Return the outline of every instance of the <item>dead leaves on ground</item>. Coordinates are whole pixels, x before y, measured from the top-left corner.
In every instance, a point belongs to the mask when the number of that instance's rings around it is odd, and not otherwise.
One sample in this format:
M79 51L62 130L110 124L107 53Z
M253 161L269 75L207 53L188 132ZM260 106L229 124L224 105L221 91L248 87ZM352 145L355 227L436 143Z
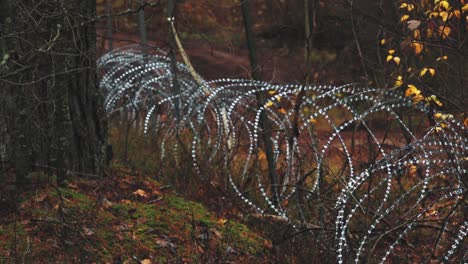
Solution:
M184 205L177 209L169 201L176 196L171 189L161 190L160 184L149 178L121 174L105 178L101 181L79 180L72 182L65 188L38 190L27 194L18 206L18 214L14 223L14 215L2 215L0 222L0 256L13 257L10 248L14 235L21 244L16 246L20 251L30 247L28 255L31 259L42 259L54 262L88 262L99 261L116 262L136 261L143 263L158 263L163 260L182 259L184 263L193 263L196 255L199 260L203 255L213 260L218 258L237 259L244 263L249 261L264 262L263 255L251 256L245 242L224 233L230 229L230 220L223 218L217 218L205 213L190 213L190 206ZM260 245L271 243L252 233L246 239L250 241L258 240ZM180 203L195 204L178 197L174 202Z

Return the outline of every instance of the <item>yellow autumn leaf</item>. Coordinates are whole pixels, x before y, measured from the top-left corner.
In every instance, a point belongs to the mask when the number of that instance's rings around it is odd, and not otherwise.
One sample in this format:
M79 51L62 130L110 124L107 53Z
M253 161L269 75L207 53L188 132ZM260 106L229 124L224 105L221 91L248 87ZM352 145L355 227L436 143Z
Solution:
M449 57L445 55L443 56L442 56L436 59L436 61L445 60L449 59L447 58Z
M271 101L268 101L265 105L266 108L273 106L275 104Z
M441 20L445 22L446 20L447 22L448 17L448 13L445 11L441 11L443 12L439 12L439 16L443 19Z
M408 4L406 3L402 3L399 8L402 9L403 8L407 8Z
M421 94L416 94L418 95L414 95L412 98L413 103L416 104L424 100L424 96Z
M432 12L429 14L429 18L432 19L437 18L439 14L438 12Z
M419 75L421 77L428 73L432 76L436 75L435 74L435 69L431 68L426 68L426 67L422 69Z
M310 123L317 124L317 122L316 118L310 118L309 121Z
M412 4L408 4L407 7L407 11L409 11L409 12L413 10L414 9L414 5Z
M462 8L462 12L467 12L468 10L468 3L466 3Z
M407 97L419 95L421 94L421 91L415 86L411 84L408 84L407 87L408 87L406 91L405 92L405 96Z
M424 45L422 43L418 42L413 42L411 45L411 46L413 49L415 53L415 54L419 54L423 51L424 47Z
M393 58L393 56L392 55L388 55L386 59L386 62L388 62L392 60Z
M433 103L439 107L443 107L443 103L434 95L432 95L430 96L425 99L427 103L428 104ZM440 117L442 114L439 113L434 116L436 117Z
M451 32L451 28L447 26L441 26L440 25L439 30L441 33L442 39L444 39L449 36L450 32Z
M282 100L281 99L281 96L280 95L276 95L274 98L278 101Z
M436 71L435 70L434 68L429 68L429 72L431 76L434 76Z
M400 22L403 22L409 19L409 15L406 14L402 16L400 20Z
M403 84L403 80L401 75L399 75L396 79L394 86L397 87L401 86Z
M448 119L453 119L453 115L449 114L443 114L439 112L435 114L434 115L434 116L437 120L442 121ZM444 127L443 125L442 127Z
M449 6L450 6L448 2L444 0L445 1L441 1L440 0L439 7L443 9L448 10Z
M283 108L279 108L278 111L279 112L283 114L286 114L288 112Z
M393 55L395 52L395 50L393 49L389 50L388 53L389 55Z
M380 43L381 45L385 45L386 41L386 39L381 39Z
M428 70L428 68L423 68L420 73L419 76L421 77L425 75Z
M275 95L276 94L276 90L269 90L268 93L270 95Z
M397 66L398 65L400 64L400 58L398 57L394 57L393 60Z
M416 39L420 39L420 31L418 30L414 30L413 33L413 38Z
M459 10L454 10L453 13L454 16L459 19L461 16L461 14Z

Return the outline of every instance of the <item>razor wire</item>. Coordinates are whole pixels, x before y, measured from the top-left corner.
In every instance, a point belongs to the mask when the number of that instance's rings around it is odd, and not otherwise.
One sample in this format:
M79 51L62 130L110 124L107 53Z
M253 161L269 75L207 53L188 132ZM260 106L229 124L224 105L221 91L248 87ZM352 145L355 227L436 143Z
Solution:
M184 64L178 62L174 68L168 55L162 50L145 51L136 45L110 51L99 59L100 88L106 93L105 108L110 113L125 110L135 114L139 111L145 112L144 130L153 129L160 139L161 157L167 154L166 144L181 132L191 138L189 145L193 169L203 177L209 177L210 166L221 164L230 184L240 199L260 213L274 213L296 228L327 225L317 219L329 217L334 219L334 246L338 263L367 262L371 259L383 263L390 258L413 253L444 261L466 259L468 223L466 219L468 142L466 136L467 128L451 115L436 111L422 102L417 103L395 91L382 90L351 84L339 86L317 85L277 84L261 81L227 78L196 82ZM273 143L274 167L278 175L275 187L268 177L260 116L264 112L271 126L271 139ZM415 240L432 240L432 248L417 248ZM265 95L266 101L257 102L257 94Z

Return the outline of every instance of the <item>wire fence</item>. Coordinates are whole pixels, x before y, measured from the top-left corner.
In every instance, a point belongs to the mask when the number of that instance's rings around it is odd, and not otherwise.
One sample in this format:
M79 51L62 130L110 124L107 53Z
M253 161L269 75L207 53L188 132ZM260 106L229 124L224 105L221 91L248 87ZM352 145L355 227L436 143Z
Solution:
M336 86L281 84L241 79L195 80L189 68L181 63L174 64L164 51L143 49L135 45L113 50L99 58L100 86L106 93L105 107L109 114L125 111L135 116L144 114L144 131L152 131L157 134L161 158L181 147L189 149L193 171L202 178L212 177L210 171L217 169L226 175L230 184L241 200L262 214L275 214L297 229L331 229L332 242L317 241L333 248L338 263L397 260L401 255L416 254L423 260L435 258L441 261L468 260L466 237L468 231L467 210L467 129L451 115L434 110L423 102L418 102L395 91L375 89L355 84ZM263 134L268 130L273 147L274 158L268 160ZM268 118L270 127L264 128L260 121L262 113ZM273 177L268 174L268 167L277 173ZM258 94L264 95L265 101L258 101ZM180 140L181 136L189 141Z

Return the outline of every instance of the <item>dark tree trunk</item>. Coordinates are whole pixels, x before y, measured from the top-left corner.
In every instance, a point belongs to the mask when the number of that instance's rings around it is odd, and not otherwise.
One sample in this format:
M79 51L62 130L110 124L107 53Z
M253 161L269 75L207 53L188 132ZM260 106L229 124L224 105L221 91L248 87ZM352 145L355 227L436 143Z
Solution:
M99 173L106 165L107 135L105 117L102 106L102 96L98 89L96 79L96 39L94 22L95 12L95 1L88 0L84 1L69 0L59 1L48 0L39 2L33 1L0 0L1 7L14 12L1 12L0 26L1 38L0 42L1 54L9 54L0 66L0 87L1 91L0 114L0 130L7 133L0 137L0 153L4 168L15 168L17 185L28 181L28 175L33 171L46 168L58 174L59 178L63 180L66 174L72 172Z

